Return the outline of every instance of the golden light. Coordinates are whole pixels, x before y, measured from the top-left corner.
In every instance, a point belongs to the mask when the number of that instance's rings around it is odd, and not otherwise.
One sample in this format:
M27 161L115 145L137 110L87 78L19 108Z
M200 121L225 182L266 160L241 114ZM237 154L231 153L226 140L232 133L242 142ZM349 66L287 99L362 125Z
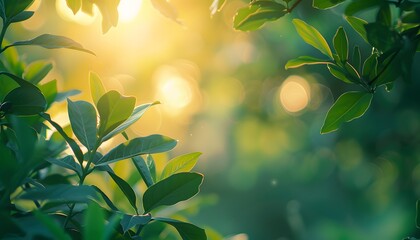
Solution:
M142 0L121 0L118 6L119 20L119 21L124 22L129 22L135 19L137 16L141 8L142 2Z
M75 14L73 14L72 10L67 6L66 1L67 0L57 0L56 3L56 8L59 15L59 16L65 20L75 22L84 25L88 25L92 24L95 20L98 14L98 11L95 5L93 8L93 16L91 16L81 11L79 11Z
M298 112L306 108L310 100L310 88L308 82L303 78L299 76L293 75L288 77L280 87L279 96L280 101L283 107L286 111L294 113L294 112Z

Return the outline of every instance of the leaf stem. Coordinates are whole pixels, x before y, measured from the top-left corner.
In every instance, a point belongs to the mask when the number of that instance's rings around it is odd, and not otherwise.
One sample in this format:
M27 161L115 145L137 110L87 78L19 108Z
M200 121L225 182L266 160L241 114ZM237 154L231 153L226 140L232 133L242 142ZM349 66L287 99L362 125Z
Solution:
M287 12L290 13L303 1L301 0L297 0L291 7L287 9Z
M399 49L395 52L394 52L389 61L379 73L368 83L370 87L371 86L372 88L372 86L386 70L395 59L395 58L398 54L400 51L400 49Z
M7 22L3 22L2 31L1 29L0 38L0 53L1 53L7 48L3 48L2 46L3 42L7 29L9 25L9 23Z

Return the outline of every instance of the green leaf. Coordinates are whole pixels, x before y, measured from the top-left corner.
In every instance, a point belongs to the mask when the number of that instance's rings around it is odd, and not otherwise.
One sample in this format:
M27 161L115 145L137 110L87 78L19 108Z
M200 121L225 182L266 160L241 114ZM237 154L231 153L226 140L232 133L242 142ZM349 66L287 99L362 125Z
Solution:
M102 29L103 33L105 33L112 27L113 27L117 26L118 22L118 8L117 10L120 1L118 0L108 0L106 1L94 1L95 4L98 8L101 13L102 17ZM82 4L86 6L86 3ZM90 6L87 7L90 8Z
M148 188L145 192L143 196L143 204L145 212L149 212L157 207L165 205L173 205L181 201L191 198L199 192L199 188L202 183L203 179L203 175L196 173L177 173L159 182Z
M8 72L0 72L0 75L4 75L11 79L21 86L22 87L26 87L30 88L39 89L36 86L29 82L15 75Z
M225 4L226 0L213 0L213 1L210 7L211 15L213 16L217 12L221 11L221 10Z
M339 27L333 39L333 42L334 48L340 60L343 62L347 61L348 57L348 40L347 35L343 27Z
M41 113L40 116L42 117L50 123L56 129L69 145L77 159L80 165L82 165L84 157L83 158L83 153L77 143L71 138L67 135L61 126L52 120L49 114L45 113Z
M122 227L124 233L128 231L129 229L138 225L144 225L148 224L151 220L151 216L150 214L142 215L129 215L125 214L122 219L120 223Z
M346 0L313 0L313 8L324 9L322 10L332 8L344 2Z
M57 94L57 82L55 79L39 86L39 88L44 96L46 100L47 104L47 108L55 101Z
M353 83L353 82L346 72L345 70L338 66L334 64L328 64L328 69L331 74L338 79L346 83Z
M333 58L331 50L328 44L322 35L319 33L317 29L310 25L299 19L293 19L293 23L298 33L305 42L311 45L320 51L325 55L331 58L332 59Z
M152 135L145 137L141 137L133 139L119 145L113 149L101 158L98 162L97 166L106 165L118 161L125 159L131 158L139 155L156 153L169 151L175 147L177 143L177 141L171 138L160 135Z
M14 0L5 0L1 1L4 3L5 14L4 14L8 20L9 20L16 16L20 13L22 12L32 4L34 0L18 0L20 1Z
M80 9L82 5L82 1L80 0L66 0L67 6L72 10L73 14L76 14Z
M117 91L113 90L108 92L99 99L97 106L100 118L100 121L98 133L101 138L105 136L129 118L133 111L136 99L133 97L125 97L121 95Z
M136 197L135 193L129 184L124 180L112 172L108 172L108 173L124 194L131 205L135 210L137 213L136 201Z
M24 79L34 84L38 84L52 69L52 64L41 60L42 61L37 61L33 62L27 66L23 75Z
M96 139L97 129L96 131L97 121L96 110L91 104L85 101L79 101L73 102L68 98L68 113L71 125L73 131L76 136L85 147L89 150L94 149L96 144Z
M350 16L346 16L345 18L346 20L359 35L368 43L367 33L365 27L368 23L368 22L362 19L356 17Z
M304 65L325 64L330 64L331 62L332 61L320 59L309 56L300 56L300 57L293 59L290 60L286 63L285 68L286 70L292 68L296 68L300 67Z
M131 115L120 125L114 129L101 139L103 140L101 141L106 141L116 135L124 131L133 124L140 119L147 110L152 106L161 103L156 101L156 102L141 105L136 107L133 111Z
M366 10L370 8L376 7L381 5L383 2L383 0L367 0L369 1L363 0L353 0L355 1L351 1L347 6L345 10L345 14L348 15L352 15L358 12Z
M53 158L47 159L47 161L53 164L69 169L75 172L80 176L83 174L81 166L77 163L75 161L73 157L74 156L66 156L66 157L59 159L55 159Z
M205 230L194 225L190 223L182 222L177 220L165 218L153 218L153 220L154 220L166 223L174 227L178 232L182 238L184 240L207 240L207 238Z
M381 24L386 26L391 27L392 23L392 18L391 9L389 4L382 4L377 14L376 18L376 22L380 23Z
M91 96L96 107L97 105L99 100L106 92L104 87L100 78L96 73L92 72L89 73L90 84Z
M420 228L420 200L417 200L416 205L416 224L417 228Z
M120 211L113 203L105 193L99 188L97 186L91 185L91 187L92 187L101 195L103 199L110 209L114 211L114 212L118 212ZM111 170L110 172L112 172Z
M246 8L239 9L234 18L234 28L238 30L245 31L250 31L255 30L263 26L267 22L276 20L282 17L288 13L286 7L276 2L272 1L252 1L249 7L244 7Z
M33 188L28 190L19 197L20 199L50 201L48 202L71 203L86 203L92 200L98 199L98 196L94 188L84 185L77 186L66 184L57 184L48 186L44 189L37 188Z
M93 16L93 2L92 4L91 0L82 0L82 6L81 8L83 12L91 16Z
M321 133L326 133L334 131L338 129L342 123L351 121L360 117L366 112L370 105L373 96L371 93L363 92L347 92L340 96L330 109L328 112L322 128Z
M363 65L363 69L362 76L367 78L370 79L371 79L377 75L377 68L378 64L377 55L375 54L370 55L365 61Z
M151 2L154 8L158 10L162 15L178 23L180 23L180 21L178 19L178 14L176 10L172 4L171 4L166 0L151 0Z
M154 181L151 174L149 169L146 163L142 157L140 156L136 156L132 158L132 160L137 170L140 174L142 178L148 187L152 186L154 183Z
M355 66L356 71L361 69L361 55L359 46L355 46L353 52L352 60L353 66Z
M91 201L88 205L87 209L84 216L83 238L84 239L97 239L101 240L104 239L105 225L105 216L104 212L100 206L96 203Z
M193 152L195 153L191 153L179 156L169 161L169 162L164 168L161 175L160 179L164 179L176 173L183 172L188 172L193 169L193 168L196 164L201 153L199 152Z
M81 93L81 91L76 89L72 90L71 90L63 92L58 92L56 97L55 101L60 102L65 100L69 97L77 95Z
M39 113L45 111L46 107L46 100L42 93L37 88L29 87L19 87L14 89L6 95L3 102L9 102L9 107L6 113L18 115L34 115Z
M52 218L38 210L36 211L34 211L34 215L37 220L48 229L54 238L56 239L71 240L71 239L60 225L52 219Z
M35 45L49 49L53 49L64 48L76 50L81 51L95 55L92 51L86 49L80 44L69 38L62 36L55 35L49 34L43 34L33 39L25 41L19 41L5 47L5 49L14 46Z
M11 24L12 23L21 22L27 20L33 16L34 14L34 12L32 11L24 11L20 13L10 19Z
M398 45L400 41L400 37L396 31L392 30L391 30L386 26L379 23L368 23L365 27L367 34L367 38L369 43L374 47L382 51L386 51L397 46Z
M152 155L150 153L148 156L147 154L147 158L146 161L149 171L154 182L156 181L156 169L155 162Z

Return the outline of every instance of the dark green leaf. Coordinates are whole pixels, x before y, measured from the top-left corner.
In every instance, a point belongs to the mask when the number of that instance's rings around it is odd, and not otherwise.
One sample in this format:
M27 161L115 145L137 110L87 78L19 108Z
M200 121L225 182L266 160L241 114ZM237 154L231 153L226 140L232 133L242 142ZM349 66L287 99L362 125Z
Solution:
M138 225L145 225L151 221L151 216L150 214L142 215L129 215L125 214L122 219L120 223L124 232L124 233L128 231L131 228Z
M347 35L343 27L339 27L334 37L333 42L334 48L340 60L343 62L347 61L348 57L348 40Z
M272 1L255 1L251 2L249 7L246 7L239 10L238 11L234 18L234 28L238 30L246 31L250 31L255 30L259 28L265 24L265 23L270 21L274 21L287 14L287 10L285 6L276 2Z
M420 228L420 200L417 200L416 205L416 224L417 228Z
M182 238L184 240L207 240L207 238L205 230L194 225L189 223L183 222L177 220L165 218L153 218L153 220L154 220L166 223L175 227L178 232Z
M161 135L149 135L151 136L136 138L128 141L119 145L113 149L105 155L100 159L97 165L104 165L108 164L125 159L131 158L135 156L169 151L175 147L178 141Z
M60 159L56 159L50 158L52 159L47 159L47 161L53 164L69 169L74 171L80 176L82 176L82 170L81 166L77 163L75 161L73 157L74 156L67 156L65 157Z
M353 51L352 62L354 67L355 65L355 69L359 71L361 68L361 55L359 46L355 46Z
M34 211L34 215L39 222L48 229L54 238L56 239L71 240L71 238L67 235L62 227L56 222L52 218L45 214L40 211Z
M62 92L58 92L56 97L55 101L60 102L65 100L69 97L80 94L82 92L79 90L70 90L68 91Z
M112 172L108 172L108 173L124 194L131 205L135 210L137 212L136 200L136 196L135 193L129 184L124 180Z
M83 153L77 143L67 135L61 126L55 122L51 120L51 118L49 114L45 113L41 113L40 116L42 117L50 123L56 129L69 145L76 157L80 165L81 164L82 165L84 157L83 158Z
M5 0L1 1L4 3L5 14L8 20L10 21L10 19L11 19L17 15L22 12L32 4L34 0L18 0L20 1L14 0Z
M93 52L82 47L82 45L69 38L62 36L55 35L49 34L43 34L33 39L25 41L19 41L12 44L8 46L5 47L8 48L12 46L34 45L43 47L49 49L65 48L70 49L86 52L95 55Z
M104 236L105 228L105 216L104 212L100 206L96 203L91 201L88 205L87 209L84 216L84 220L83 235L84 239L97 239L102 240Z
M79 101L73 102L68 98L68 113L71 125L73 131L76 136L85 147L89 150L94 149L96 144L96 139L97 129L96 131L97 121L96 110L90 103L83 101Z
M203 175L196 173L177 173L153 185L146 190L143 196L143 204L145 212L149 212L155 208L160 206L167 205L173 205L181 201L187 200L195 195L199 192L199 188L202 183L203 179Z
M152 177L149 169L146 163L142 157L140 156L136 156L132 158L132 160L137 170L140 174L145 183L146 183L147 187L149 187L154 184L154 181Z
M90 83L91 97L96 107L97 105L99 100L106 92L101 80L97 74L93 72L90 72L89 75Z
M285 68L286 69L292 68L296 68L300 67L304 65L325 64L328 64L332 62L329 60L325 60L316 58L309 56L300 56L300 57L293 59L290 60L286 63Z
M338 66L334 64L328 64L328 69L331 74L338 79L346 83L353 83L353 82L346 72L345 70Z
M7 113L11 114L20 115L34 115L44 111L46 108L46 100L42 93L37 88L29 87L20 87L13 89L10 93L6 95L3 101L10 103Z
M131 115L120 125L116 128L114 129L101 139L103 140L101 141L105 141L120 133L124 131L130 126L140 119L147 110L152 106L161 103L159 102L152 102L154 103L145 104L135 107Z
M38 84L52 69L52 64L48 62L44 61L37 61L30 64L29 64L25 70L24 75L23 75L26 80L34 84Z
M94 188L84 185L77 186L65 184L57 184L48 186L44 189L34 188L28 190L18 198L22 199L35 200L46 200L51 202L70 203L86 203L92 200L98 199L98 196Z
M366 10L370 8L376 7L381 5L383 2L383 0L353 0L355 1L351 1L349 5L347 5L345 12L346 15L352 15L358 12Z
M311 45L320 51L325 55L331 58L332 59L333 58L332 53L328 44L324 38L318 31L318 30L310 25L299 19L293 19L293 23L298 33L305 42Z
M133 111L136 99L133 97L125 97L121 95L116 91L113 90L108 92L99 99L97 106L100 118L100 121L98 133L101 138L105 136L129 118Z
M381 24L386 26L391 27L392 21L391 9L389 4L382 4L380 8L376 17L376 22L377 22Z
M313 0L313 7L316 8L321 9L325 9L332 8L345 1L346 0Z
M368 42L374 47L382 51L386 51L394 47L396 47L396 44L399 44L399 37L398 33L390 29L384 25L377 23L369 23L365 25L365 30L366 28Z
M92 185L91 187L92 187L101 195L105 202L111 210L112 210L116 212L120 211L119 210L113 203L109 198L101 189L96 186ZM112 172L111 170L110 172Z
M11 18L10 21L11 23L20 22L24 21L30 18L34 15L34 12L32 11L24 11Z
M377 68L378 64L377 55L375 54L370 55L365 61L363 65L363 74L362 72L363 77L368 77L366 78L371 79L377 75Z
M168 163L164 168L161 175L160 179L164 179L176 173L183 172L187 172L191 171L196 164L201 153L199 152L195 152L176 157L168 162Z
M147 156L147 160L146 158L148 168L151 174L151 176L154 182L156 182L156 169L155 162L152 155L150 154L148 155Z
M369 23L364 20L356 17L350 16L346 16L345 18L347 21L358 34L367 42L368 42L367 33L365 27L365 26Z
M82 5L82 1L80 0L66 0L67 6L72 10L73 14L76 14L80 9Z
M37 87L31 83L15 75L8 72L0 72L0 75L4 75L11 79L21 86L22 87L34 88L37 89Z
M370 105L373 96L371 93L363 92L347 92L340 96L330 109L328 112L322 128L321 133L326 133L334 131L338 129L342 123L351 121L360 117L366 112Z

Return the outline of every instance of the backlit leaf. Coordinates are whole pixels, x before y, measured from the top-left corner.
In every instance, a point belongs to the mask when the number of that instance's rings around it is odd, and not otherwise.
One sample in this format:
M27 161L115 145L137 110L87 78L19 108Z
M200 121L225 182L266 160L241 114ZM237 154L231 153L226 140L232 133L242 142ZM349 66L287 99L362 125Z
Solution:
M246 31L250 31L258 29L262 26L267 22L276 20L288 13L286 7L281 4L271 1L255 1L250 3L250 6L238 10L238 11L234 18L234 28L239 30Z
M343 62L347 61L348 57L348 40L347 35L343 27L339 27L333 39L333 42L334 48L336 52L339 57L339 59Z
M72 10L73 14L76 14L80 9L82 5L82 1L80 0L66 0L67 6Z
M89 79L91 95L93 101L96 107L99 100L106 92L102 82L100 78L96 73L92 72L90 72L89 75Z
M94 202L90 202L85 212L84 219L83 235L84 239L98 239L102 240L104 235L105 229L105 214L101 207L96 203Z
M108 172L108 173L121 190L124 194L131 205L136 211L137 212L136 200L136 196L134 191L128 183L124 180L112 172Z
M152 186L154 183L154 181L150 172L149 168L144 160L141 156L136 156L132 158L132 160L137 170L140 174L142 178L148 187Z
M201 153L197 152L193 153L191 153L183 155L176 157L168 162L168 163L164 168L162 172L161 177L160 179L164 179L176 173L183 172L188 172L193 169L193 168L196 164Z
M334 7L341 3L342 3L346 0L313 0L313 7L315 8L322 9L326 9Z
M223 7L226 1L227 0L213 0L212 5L211 3L210 9L211 15L217 14L215 13L222 10L220 9L224 8Z
M72 129L74 133L79 140L88 150L93 150L96 144L97 134L96 125L97 127L97 120L96 111L94 107L88 102L84 101L76 101L74 102L68 99L68 113Z
M52 64L45 61L35 61L37 62L33 62L26 67L23 77L28 81L34 84L38 84L41 80L43 80L46 75L52 70Z
M365 27L368 23L368 22L362 19L356 17L350 16L346 16L345 18L347 21L358 34L367 42L368 42L367 33Z
M332 59L333 58L331 50L328 44L324 38L318 31L317 29L310 25L299 19L293 19L293 23L298 33L302 38L305 42L311 45L320 51L325 55L331 58Z
M158 10L162 15L178 23L180 23L180 21L178 19L178 14L176 10L172 4L171 4L166 0L151 0L151 2L154 8Z
M290 60L286 63L285 68L286 69L292 68L296 68L300 67L304 65L325 64L329 64L332 61L320 59L309 56L300 56L300 57L293 59Z

